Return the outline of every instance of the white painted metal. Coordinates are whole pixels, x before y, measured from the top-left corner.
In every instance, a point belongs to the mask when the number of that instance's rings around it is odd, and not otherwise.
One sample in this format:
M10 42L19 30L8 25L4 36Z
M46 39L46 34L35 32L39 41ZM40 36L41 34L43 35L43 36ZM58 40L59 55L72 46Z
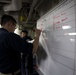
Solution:
M45 75L76 75L76 9L75 11L76 7L76 1L74 0L68 0L64 2L51 11L50 11L42 17L37 21L37 28L42 30L42 32L40 38L40 43L43 49L41 49L43 53L44 52L46 53L42 55L42 54L41 52L41 56L43 56L43 58L41 61L39 58L40 63L39 64L40 69L44 74ZM45 56L45 60L44 58Z

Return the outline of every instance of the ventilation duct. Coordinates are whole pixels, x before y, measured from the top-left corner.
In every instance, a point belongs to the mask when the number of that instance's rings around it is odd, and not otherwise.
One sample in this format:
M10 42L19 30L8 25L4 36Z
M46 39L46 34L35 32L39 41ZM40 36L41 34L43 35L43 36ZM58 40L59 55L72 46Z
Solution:
M0 2L5 3L11 3L12 0L0 0Z
M31 16L35 6L38 0L33 0L29 13L28 18L26 22L27 24L28 22L31 18L33 16Z
M12 0L12 2L10 4L6 5L3 6L3 10L6 11L17 11L21 9L22 5L22 0Z

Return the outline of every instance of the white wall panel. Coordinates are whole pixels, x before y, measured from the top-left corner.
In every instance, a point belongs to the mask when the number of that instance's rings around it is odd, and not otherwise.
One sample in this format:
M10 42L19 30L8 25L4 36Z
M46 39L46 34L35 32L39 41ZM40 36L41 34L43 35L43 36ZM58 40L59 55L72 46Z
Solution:
M74 60L74 52L66 51L67 50L63 50L59 49L61 50L55 48L51 48L49 51L51 56L51 53L53 53L66 57Z
M43 48L44 49L41 49L44 54L40 53L39 58L41 63L39 63L40 71L41 69L44 74L45 75L76 75L76 9L75 11L76 7L76 1L74 0L66 0L66 2L64 2L61 4L58 5L60 6L55 7L53 11L53 9L46 14L37 21L37 28L42 30L42 32L40 38L40 43ZM41 57L42 55L43 57L43 58Z
M55 48L64 50L68 51L66 50L73 52L75 51L75 43L69 43L71 44L64 42L65 43L59 42L57 40L53 42L53 48Z
M51 58L55 60L64 65L72 69L74 68L74 60L69 58L67 58L63 56L53 53L51 53Z
M62 64L54 60L53 59L53 63L49 64L52 66L49 68L49 72L50 72L54 75L73 75L73 70L69 68L66 66L65 66Z
M76 70L76 49L75 52L75 62L74 60L75 64L75 72ZM75 44L75 46L76 46L76 45Z
M58 31L54 31L54 36L58 36L69 35L69 33L75 33L75 28L72 28L70 29Z
M65 43L63 42L68 43L75 43L75 36L63 35L65 36L56 37L55 35L55 39L59 42Z
M76 75L76 71L75 70L74 75Z
M71 7L75 5L74 0L71 0L70 4L69 1L63 4L57 8L55 9L57 10L53 11L55 15L56 14L59 13L70 8Z

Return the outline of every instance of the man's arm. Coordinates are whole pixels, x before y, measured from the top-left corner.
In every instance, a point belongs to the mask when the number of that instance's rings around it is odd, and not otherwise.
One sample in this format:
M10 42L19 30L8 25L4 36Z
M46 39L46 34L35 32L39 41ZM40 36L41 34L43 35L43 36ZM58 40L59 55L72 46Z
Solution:
M41 30L37 29L35 31L35 39L33 43L33 54L36 53L38 47L39 41L39 37L41 33Z
M21 53L25 53L27 55L32 53L33 45L33 44L26 42L28 41L24 42L22 38L20 38L20 36L13 33L10 33L5 41L7 43L6 46L6 47L10 47L12 50L17 51Z

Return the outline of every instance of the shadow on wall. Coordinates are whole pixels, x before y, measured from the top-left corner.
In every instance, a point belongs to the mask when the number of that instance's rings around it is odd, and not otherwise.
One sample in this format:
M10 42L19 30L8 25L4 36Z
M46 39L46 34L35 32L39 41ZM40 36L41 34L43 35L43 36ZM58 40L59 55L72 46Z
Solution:
M47 59L47 55L44 48L43 48L41 44L40 43L37 51L38 61L38 65L40 65L42 60L46 60Z

